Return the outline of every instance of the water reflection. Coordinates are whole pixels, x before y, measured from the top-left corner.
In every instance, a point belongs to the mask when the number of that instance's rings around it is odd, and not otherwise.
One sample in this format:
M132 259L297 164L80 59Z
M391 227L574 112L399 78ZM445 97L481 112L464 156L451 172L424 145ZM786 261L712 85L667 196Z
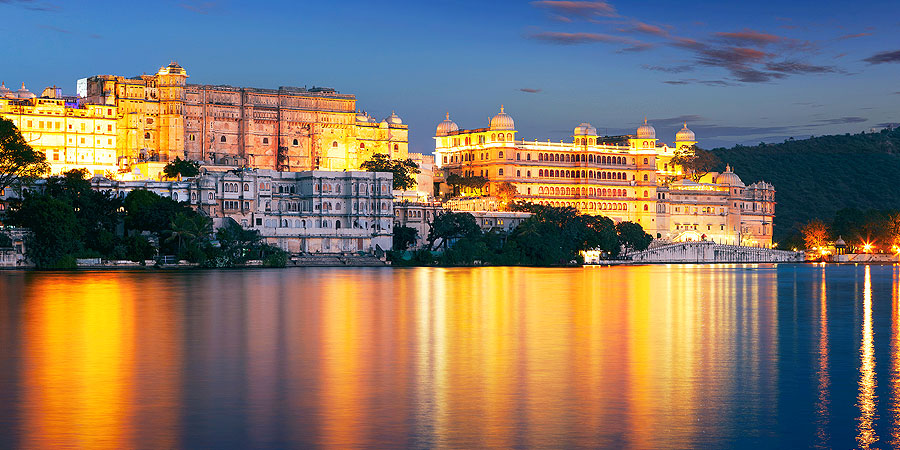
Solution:
M582 269L492 268L466 269L318 269L242 272L22 274L0 273L0 318L0 380L15 380L0 389L0 404L12 405L14 420L0 420L0 447L152 448L207 447L386 448L676 448L877 446L879 434L900 443L900 273L897 269L807 266L694 266L593 267ZM879 391L876 358L889 347L882 361L890 361L889 391ZM885 281L891 286L890 306L879 321L879 294ZM854 277L863 274L861 311L853 312ZM890 334L891 342L879 347L877 336ZM878 323L891 324L879 335ZM891 397L879 403L878 392Z
M876 386L875 371L875 362L872 323L872 299L871 266L865 265L863 296L863 311L862 340L860 348L860 369L859 390L857 402L859 408L857 444L861 448L869 448L879 439L873 427L873 423L875 419L876 400L875 391Z
M819 274L820 280L818 291L819 297L818 350L818 367L816 376L818 384L818 394L816 402L816 448L830 448L829 442L830 404L830 393L831 389L830 382L828 328L828 317L826 271L825 266L822 266Z

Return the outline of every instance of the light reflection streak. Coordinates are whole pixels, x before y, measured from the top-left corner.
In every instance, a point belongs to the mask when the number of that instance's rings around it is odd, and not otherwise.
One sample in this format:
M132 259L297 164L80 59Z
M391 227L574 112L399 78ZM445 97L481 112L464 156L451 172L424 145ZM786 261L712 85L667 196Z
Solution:
M892 358L891 391L892 396L891 415L891 439L890 444L892 448L896 448L900 447L900 275L895 265L893 272L892 301L892 315L891 319L892 339L891 354Z
M868 449L878 440L874 427L876 404L875 390L876 386L874 349L872 323L872 299L870 266L866 264L863 297L863 321L861 351L861 361L859 387L857 403L859 410L857 442L859 448Z
M817 428L816 433L818 448L828 448L829 437L828 426L830 415L830 389L829 358L827 298L826 272L823 266L821 273L819 310L819 340L818 344L819 350L817 378L818 384L818 396L816 404L816 412L817 416L816 423Z

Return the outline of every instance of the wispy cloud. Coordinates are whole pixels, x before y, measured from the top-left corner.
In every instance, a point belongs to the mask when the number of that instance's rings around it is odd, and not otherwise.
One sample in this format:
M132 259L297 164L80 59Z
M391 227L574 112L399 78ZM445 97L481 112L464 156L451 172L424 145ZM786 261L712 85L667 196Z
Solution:
M860 123L868 121L868 119L860 117L854 116L848 116L850 117L845 117L825 119L817 120L815 124L809 126L817 126L836 125L847 124Z
M749 46L747 45L763 46L780 42L784 39L780 37L772 34L759 32L751 29L744 29L743 31L735 32L718 32L713 35L730 44L740 46Z
M543 89L527 88L520 88L519 91L527 93L540 93L542 90Z
M670 85L683 85L698 84L713 87L719 87L734 86L735 83L723 80L705 80L693 78L686 78L688 79L674 80L667 80L662 82Z
M48 2L43 2L31 0L0 0L0 4L4 4L22 7L28 10L47 12L54 12L59 10L60 6L56 4Z
M870 36L872 35L872 33L866 32L862 32L860 33L843 35L835 39L840 40L844 40Z
M652 119L648 121L655 126L665 127L678 126L682 126L683 123L691 123L700 122L705 120L702 116L696 115L681 115L681 116L665 118Z
M531 1L531 4L539 8L545 9L562 16L570 18L574 17L576 18L589 19L599 17L617 17L618 15L615 8L610 3L603 1L576 1L554 0Z
M874 65L876 64L891 63L900 63L900 49L895 51L890 51L880 52L862 60Z
M219 6L218 2L212 1L190 1L188 2L180 3L178 6L184 9L203 15L208 14Z
M694 70L694 66L690 65L664 66L643 64L642 68L649 70L667 73L679 73L688 72Z
M619 36L600 33L578 32L574 33L564 32L552 32L546 31L531 34L530 37L534 39L550 43L564 45L569 45L591 43L612 43L634 45L642 44L641 42Z
M838 68L831 66L821 66L808 64L796 61L783 61L781 62L773 62L765 64L766 69L772 71L787 74L827 73L837 72Z

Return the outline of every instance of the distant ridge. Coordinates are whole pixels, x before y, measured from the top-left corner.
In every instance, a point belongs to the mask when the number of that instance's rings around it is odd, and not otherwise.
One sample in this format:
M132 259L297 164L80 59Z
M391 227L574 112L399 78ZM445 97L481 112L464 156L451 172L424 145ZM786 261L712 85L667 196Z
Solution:
M776 191L776 202L774 236L777 242L797 232L801 225L814 218L830 221L837 210L853 207L864 211L870 209L900 209L900 128L871 133L822 136L799 140L788 140L782 143L751 146L738 145L731 148L716 148L711 150L722 160L722 164L729 164L746 184L762 180L774 184Z

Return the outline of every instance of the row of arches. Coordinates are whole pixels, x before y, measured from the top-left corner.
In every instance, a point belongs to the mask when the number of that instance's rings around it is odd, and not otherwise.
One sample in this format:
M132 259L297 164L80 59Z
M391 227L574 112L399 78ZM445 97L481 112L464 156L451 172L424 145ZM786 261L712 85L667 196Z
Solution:
M605 202L591 202L583 201L579 202L555 201L541 201L538 203L545 206L562 207L573 207L582 210L607 211L627 211L627 203ZM647 209L645 204L645 210Z
M583 154L544 153L538 153L538 161L567 162L583 162L596 163L608 165L623 165L627 164L627 158L623 156L608 156L604 155L596 156L592 154L587 155ZM648 162L645 157L644 164Z
M623 172L599 172L580 170L544 169L539 169L538 174L539 177L561 178L594 178L602 180L614 180L627 181L627 173Z
M625 189L617 189L577 187L538 187L538 195L555 195L559 196L566 195L577 195L595 197L624 197L628 194Z

